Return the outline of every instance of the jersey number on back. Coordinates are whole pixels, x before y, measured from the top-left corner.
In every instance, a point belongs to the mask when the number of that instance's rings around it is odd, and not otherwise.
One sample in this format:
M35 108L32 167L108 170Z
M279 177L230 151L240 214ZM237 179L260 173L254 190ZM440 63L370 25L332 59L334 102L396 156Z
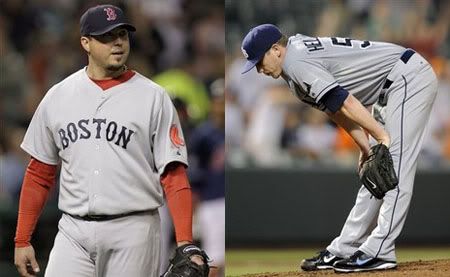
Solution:
M355 41L356 43L360 43L359 45L361 49L363 49L368 48L371 44L371 42L366 40L364 41L352 40L354 39L349 38L331 37L331 39L332 45L337 46L349 47L353 48Z

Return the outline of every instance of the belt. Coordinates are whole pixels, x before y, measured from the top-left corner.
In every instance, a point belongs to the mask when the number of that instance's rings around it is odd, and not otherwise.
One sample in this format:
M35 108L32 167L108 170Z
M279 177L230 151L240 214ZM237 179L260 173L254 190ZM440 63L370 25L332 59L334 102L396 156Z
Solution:
M148 212L150 211L148 210L144 210L142 211L135 211L127 213L118 214L112 215L87 215L83 216L75 215L64 212L63 213L68 215L72 217L80 220L89 221L103 221L115 219L127 216L141 214Z
M412 55L414 55L416 53L415 51L411 49L407 49L401 56L400 59L404 64L408 64L407 63L410 59ZM388 89L392 85L393 81L388 79L387 78L383 86L383 89Z

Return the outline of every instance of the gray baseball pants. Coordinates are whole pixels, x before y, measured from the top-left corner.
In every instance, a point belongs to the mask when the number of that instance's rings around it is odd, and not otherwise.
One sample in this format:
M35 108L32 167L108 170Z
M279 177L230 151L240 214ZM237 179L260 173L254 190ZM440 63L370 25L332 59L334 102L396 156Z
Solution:
M87 221L74 218L66 214L62 215L58 225L59 229L49 259L45 274L46 277L96 277L113 276L154 277L159 276L160 246L160 219L157 210L144 213L126 216L110 220L100 221Z
M358 249L371 256L390 261L396 261L395 241L404 226L413 192L413 187L418 158L432 106L437 93L437 79L431 67L425 59L417 53L410 57L406 65L401 59L397 62L387 77L392 83L389 88L383 89L387 96L387 103L378 103L373 107L380 112L380 119L391 138L390 151L392 155L395 170L399 179L399 184L397 188L388 192L383 200L378 200L372 196L364 186L360 188L354 205L339 236L333 240L327 248L332 254L342 257L347 257L353 254Z

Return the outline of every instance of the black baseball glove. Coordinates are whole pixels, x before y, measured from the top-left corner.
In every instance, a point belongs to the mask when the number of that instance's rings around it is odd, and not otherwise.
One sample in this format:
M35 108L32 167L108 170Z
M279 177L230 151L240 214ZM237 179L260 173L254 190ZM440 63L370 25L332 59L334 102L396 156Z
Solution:
M164 274L160 277L207 277L209 273L208 259L209 259L205 252L193 244L188 244L177 247L174 257L170 261L168 268ZM199 265L191 260L191 256L197 255L202 258L204 263L203 265Z
M364 163L360 171L360 180L362 183L372 195L378 199L382 199L385 195L387 191L394 189L398 184L398 179L395 172L393 165L392 157L387 147L383 144L379 144L371 147L368 158Z

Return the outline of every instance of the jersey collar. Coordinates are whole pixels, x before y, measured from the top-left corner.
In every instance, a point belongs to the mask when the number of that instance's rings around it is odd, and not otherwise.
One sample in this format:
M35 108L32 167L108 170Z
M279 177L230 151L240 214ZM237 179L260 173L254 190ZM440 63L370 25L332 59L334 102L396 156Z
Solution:
M124 83L130 79L136 74L135 72L131 70L127 70L119 76L115 78L106 80L95 80L93 79L88 76L92 81L104 91L109 89L120 84Z

